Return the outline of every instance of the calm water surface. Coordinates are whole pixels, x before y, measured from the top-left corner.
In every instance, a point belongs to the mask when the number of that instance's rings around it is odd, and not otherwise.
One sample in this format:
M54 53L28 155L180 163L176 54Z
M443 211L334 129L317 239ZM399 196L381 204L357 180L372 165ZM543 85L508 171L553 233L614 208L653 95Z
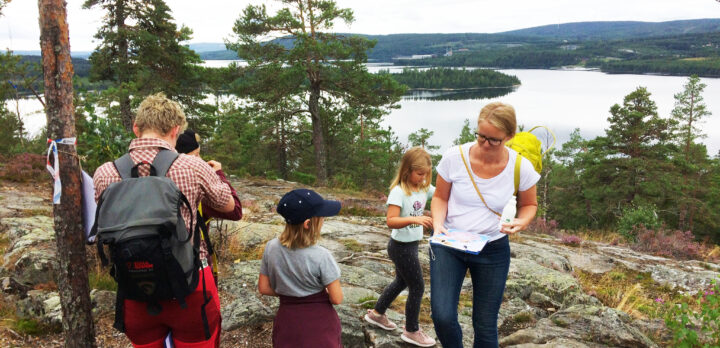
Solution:
M439 145L441 152L448 148L459 134L465 119L470 119L473 125L480 109L489 102L500 101L512 104L517 111L518 123L528 128L537 125L544 125L552 128L558 137L558 145L567 140L572 130L579 127L581 136L587 139L602 135L608 126L609 108L616 103L621 104L624 97L639 86L646 87L651 94L651 99L656 102L660 116L668 118L674 105L674 94L681 92L687 78L683 77L643 75L610 75L595 71L563 70L537 70L512 69L500 71L519 77L522 85L511 93L500 97L485 99L451 100L427 100L407 96L400 102L401 108L393 110L383 123L391 127L400 141L406 143L409 134L423 128L434 131L429 144ZM701 140L708 146L709 154L717 154L720 149L720 78L702 78L707 86L703 94L708 110L714 114L708 117L702 127L708 138ZM45 116L39 103L35 99L20 100L20 109L27 128L31 134L35 134L45 125ZM382 69L398 71L403 68L371 63L367 67L372 73ZM226 66L231 61L208 61L207 66ZM14 111L16 106L14 101L9 101L8 108Z
M522 85L513 92L502 97L470 100L419 100L407 97L400 102L401 108L393 111L386 119L385 124L391 127L401 141L406 142L409 134L423 127L435 132L429 143L441 146L441 151L447 149L460 132L465 119L470 119L473 126L481 108L491 101L501 101L511 104L515 107L519 123L527 129L536 125L546 125L558 135L558 144L569 140L569 134L578 127L583 138L590 139L604 134L608 125L609 110L614 103L622 104L623 98L640 86L646 87L651 94L651 99L656 103L660 117L668 117L674 106L674 94L681 92L688 78L682 77L644 75L610 75L595 71L559 70L529 70L513 69L500 71L519 77ZM707 86L703 94L707 108L714 114L706 118L702 128L708 136L704 141L710 154L717 154L720 149L720 78L702 78Z

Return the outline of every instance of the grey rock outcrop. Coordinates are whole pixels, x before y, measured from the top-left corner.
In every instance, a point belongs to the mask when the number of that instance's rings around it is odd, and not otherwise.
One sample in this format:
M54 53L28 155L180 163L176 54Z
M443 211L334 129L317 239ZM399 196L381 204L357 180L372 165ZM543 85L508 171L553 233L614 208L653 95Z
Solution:
M222 309L223 317L223 330L232 330L244 326L253 326L263 322L272 321L278 304L277 298L264 296L260 295L257 290L257 282L260 265L260 260L235 263L220 277L219 288L224 294L228 294L231 297L223 299L223 305Z
M500 340L501 346L519 346L525 344L545 344L562 339L592 346L599 345L614 347L656 347L656 345L638 330L630 325L631 320L627 314L605 307L581 304L569 307L539 321L534 327L520 330Z
M53 281L57 268L55 238L52 218L44 216L34 216L21 218L3 218L0 222L7 230L6 234L9 240L10 246L3 259L2 269L0 271L3 275L9 276L19 283L31 287L38 284L45 284Z
M20 317L33 319L41 322L45 324L58 327L62 325L62 311L59 296L57 292L52 292L40 290L30 290L25 298L17 302L16 307L16 314Z

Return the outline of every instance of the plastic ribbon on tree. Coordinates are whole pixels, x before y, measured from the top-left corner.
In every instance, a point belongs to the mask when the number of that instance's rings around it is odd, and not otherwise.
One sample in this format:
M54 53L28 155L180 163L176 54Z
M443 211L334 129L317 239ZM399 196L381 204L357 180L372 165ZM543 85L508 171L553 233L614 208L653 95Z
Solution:
M50 173L54 181L53 204L60 204L62 190L62 186L60 178L59 169L59 165L57 144L76 145L76 137L70 138L63 138L55 140L51 139L48 139L49 149L48 147L46 167ZM51 165L50 159L52 153L54 162Z

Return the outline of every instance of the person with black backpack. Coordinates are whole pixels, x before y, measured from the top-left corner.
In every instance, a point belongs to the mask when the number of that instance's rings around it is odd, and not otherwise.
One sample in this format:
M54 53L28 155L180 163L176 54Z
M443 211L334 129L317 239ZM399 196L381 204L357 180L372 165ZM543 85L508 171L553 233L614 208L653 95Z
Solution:
M200 158L177 153L174 149L177 138L186 126L186 118L178 103L170 100L160 93L146 98L139 106L133 127L136 138L130 144L128 153L115 161L105 163L96 170L93 177L98 205L92 234L96 236L99 256L104 264L111 264L111 273L118 284L115 321L115 327L126 334L135 348L162 348L167 334L171 333L174 346L211 348L219 346L220 306L217 289L207 259L207 250L198 233L194 233L197 222L196 207L201 203L220 212L230 212L236 207L228 186L221 181L210 166Z

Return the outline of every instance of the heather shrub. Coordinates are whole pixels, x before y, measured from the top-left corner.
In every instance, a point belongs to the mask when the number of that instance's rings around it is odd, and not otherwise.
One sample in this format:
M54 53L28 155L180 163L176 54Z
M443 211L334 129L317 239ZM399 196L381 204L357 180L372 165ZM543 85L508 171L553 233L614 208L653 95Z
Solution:
M557 221L553 220L548 220L541 218L536 218L531 222L527 228L528 231L543 234L552 235L556 235L558 231L557 230L557 225L558 227Z
M628 207L624 208L617 224L618 232L625 237L626 240L631 242L636 241L638 229L642 228L653 229L660 227L662 224L656 212L656 208L652 205L641 205L636 207Z
M666 316L665 321L667 326L673 334L673 347L720 347L720 285L714 280L711 286L703 291L699 291L697 295L685 298L679 303L675 304Z
M691 231L671 231L660 229L656 229L638 228L635 242L631 243L630 247L635 250L669 258L684 259L702 259L705 254L708 247L696 241Z
M42 155L27 153L21 153L10 158L0 172L0 177L7 180L20 182L37 181L45 179L50 180L50 175L46 168L46 158Z
M384 216L386 212L385 211L384 206L376 204L367 201L352 199L344 199L340 200L342 208L339 215L350 216L360 216L365 217L380 216Z
M566 245L573 246L579 246L581 245L583 241L581 237L574 235L563 235L561 239L561 242Z

